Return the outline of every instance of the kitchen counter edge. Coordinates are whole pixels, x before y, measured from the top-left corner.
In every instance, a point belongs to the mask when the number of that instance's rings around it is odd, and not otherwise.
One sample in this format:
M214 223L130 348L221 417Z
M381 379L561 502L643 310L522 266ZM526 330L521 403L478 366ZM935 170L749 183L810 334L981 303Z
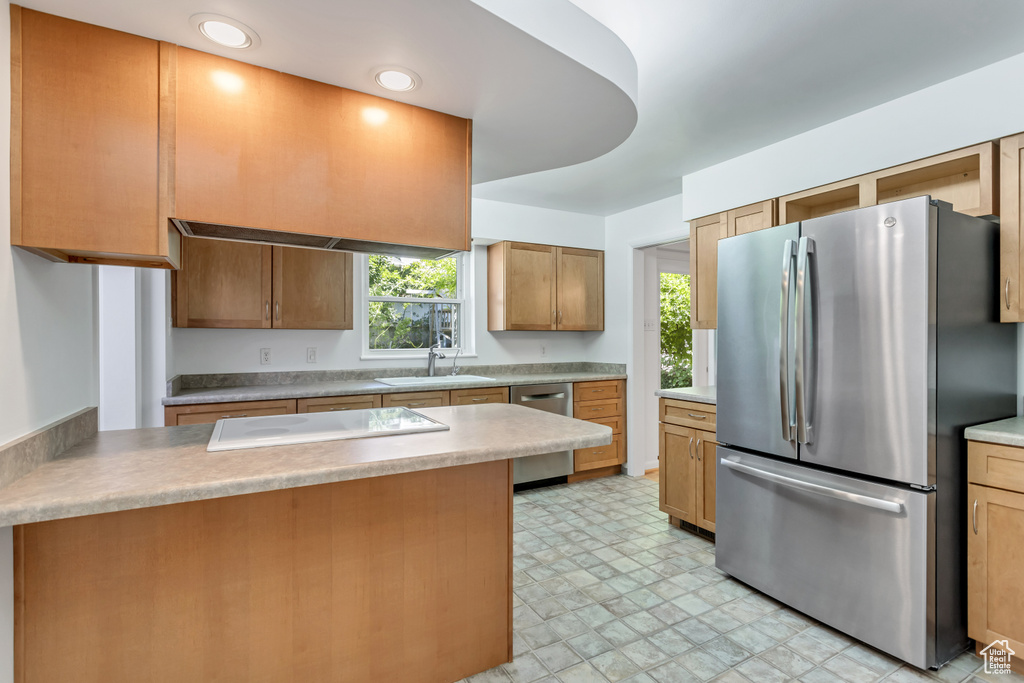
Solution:
M716 405L717 395L716 386L705 386L703 387L690 387L667 389L662 389L655 392L656 397L697 402L712 405Z
M1019 447L1024 447L1024 417L1014 417L970 427L965 430L965 436L967 440Z

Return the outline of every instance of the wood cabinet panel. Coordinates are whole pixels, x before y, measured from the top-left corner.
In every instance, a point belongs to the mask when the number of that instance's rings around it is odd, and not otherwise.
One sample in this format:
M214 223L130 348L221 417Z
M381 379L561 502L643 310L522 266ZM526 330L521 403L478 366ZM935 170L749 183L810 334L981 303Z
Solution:
M569 483L589 478L619 474L622 470L619 466L625 463L627 458L625 380L607 380L606 381L578 382L573 384L573 417L608 426L612 429L613 440L610 446L574 450L574 474L569 476Z
M727 236L728 217L726 212L690 221L690 281L691 329L712 329L717 327L717 242Z
M11 242L52 260L174 268L178 262L178 234L167 222L166 206L160 206L161 162L159 136L162 101L160 88L167 45L146 38L70 20L11 5L12 40Z
M970 523L968 534L968 636L983 644L1004 639L1008 640L1010 648L1017 652L1024 652L1024 550L1024 494L971 484L968 487L968 516Z
M695 483L696 499L695 513L696 525L712 532L715 532L715 508L717 461L716 453L715 432L696 431L697 440L694 445L694 451L696 455L696 479Z
M875 188L869 177L865 176L832 183L781 197L778 206L778 224L784 224L829 215L875 204Z
M609 381L581 382L574 383L573 390L573 396L574 402L613 398L619 398L624 396L625 384L623 380L611 380Z
M672 399L662 398L659 405L659 418L661 422L710 431L714 431L716 424L716 406L711 404L705 404Z
M475 405L487 403L509 403L509 387L490 387L486 388L466 389L450 390L450 405L456 406L463 405Z
M982 144L915 161L871 174L876 190L876 203L881 204L929 194L934 199L951 203L955 211L975 216L994 215L999 213L998 180L999 153L996 143L988 142Z
M296 399L284 399L280 400L256 401L165 406L165 426L179 426L199 424L211 424L222 418L230 418L293 414L297 412Z
M273 282L274 308L273 327L287 329L353 329L353 257L352 253L282 247L273 247Z
M618 399L601 399L574 403L574 417L578 419L590 420L623 415L624 399Z
M340 396L305 398L297 399L297 413L330 412L378 408L382 407L382 397L379 393L372 395Z
M51 681L157 682L204 681L399 681L417 683L459 680L511 660L511 469L508 460L476 464L15 526L16 640L15 666L23 683Z
M670 424L660 423L659 428L659 509L672 516L692 524L697 524L697 495L696 478L697 472L694 448L697 437L695 430Z
M182 247L182 269L172 274L174 327L233 328L270 328L272 324L272 252L269 246L218 240L185 238Z
M581 449L575 449L574 454L574 471L579 472L624 464L623 450L621 442L621 435L613 435L611 445Z
M761 230L777 225L776 200L770 199L733 210L727 211L727 236L731 237Z
M1000 321L1005 322L1024 322L1024 309L1021 305L1021 299L1024 289L1021 279L1024 241L1021 235L1024 200L1024 133L1002 139L999 144L1000 222Z
M604 277L603 252L599 251L558 247L556 251L556 277L557 329L583 331L604 329Z
M448 391L435 391L431 392L408 392L389 394L384 394L382 398L382 407L393 407L398 406L410 408L419 408L445 406L450 405L450 396Z
M1024 448L980 442L968 441L968 479L970 483L1024 493Z

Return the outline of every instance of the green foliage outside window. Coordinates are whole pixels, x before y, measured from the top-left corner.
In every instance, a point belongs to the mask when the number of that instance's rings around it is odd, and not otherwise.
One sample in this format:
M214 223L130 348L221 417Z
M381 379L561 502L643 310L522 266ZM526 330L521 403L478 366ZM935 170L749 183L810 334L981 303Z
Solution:
M660 273L661 360L661 388L692 387L692 336L690 324L690 276L670 273Z
M459 303L391 302L370 300L369 305L369 349L408 349L425 348L435 343L447 348L459 345L458 334ZM457 262L455 257L432 260L405 259L386 255L369 255L369 296L423 299L452 299L458 297L457 276Z

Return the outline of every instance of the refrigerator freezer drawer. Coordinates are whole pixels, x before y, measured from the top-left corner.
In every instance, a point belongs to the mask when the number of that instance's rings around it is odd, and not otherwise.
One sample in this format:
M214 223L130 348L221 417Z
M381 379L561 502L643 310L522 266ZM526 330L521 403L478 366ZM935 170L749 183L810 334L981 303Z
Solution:
M719 447L717 479L717 533L716 566L739 580L835 628L922 669L936 664L934 630L934 494L859 480Z

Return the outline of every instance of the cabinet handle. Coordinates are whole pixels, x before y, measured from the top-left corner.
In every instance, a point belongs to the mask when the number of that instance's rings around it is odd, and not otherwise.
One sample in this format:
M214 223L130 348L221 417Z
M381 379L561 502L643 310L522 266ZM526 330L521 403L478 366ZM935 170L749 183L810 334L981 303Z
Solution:
M599 407L591 408L592 412L597 411L599 411L603 409Z
M279 300L275 302L275 310L276 320L280 322L280 304Z
M270 320L270 303L268 299L265 304L265 318L266 320Z
M562 322L562 312L560 309L558 312L558 323L561 324Z
M977 519L977 515L978 501L976 498L973 505L972 522L974 535L978 535Z
M605 391L605 389L591 389L591 392L594 393L601 393Z
M479 397L477 398L473 398L472 401L474 402L478 402L487 401L489 397Z
M1010 309L1009 294L1009 289L1010 279L1011 278L1007 277L1005 282L1004 289L1004 299L1005 305L1008 310Z
M689 413L687 415L693 418L702 420L706 418L708 416L705 415Z
M240 415L222 415L222 419L239 418L243 417L247 417L247 414L242 414Z
M348 407L333 407L335 408L330 408L329 411L343 411L351 409Z
M406 404L408 407L421 406L425 405L427 403L422 401L420 402L411 402Z
M693 448L694 438L690 436L688 446L688 453L692 460L694 457L693 452Z
M701 461L701 453L700 449L702 439L698 438L696 443L696 447L695 449L697 454L697 458L698 462Z
M604 453L604 451L602 450L598 451L594 451L593 454L595 455L599 455Z

